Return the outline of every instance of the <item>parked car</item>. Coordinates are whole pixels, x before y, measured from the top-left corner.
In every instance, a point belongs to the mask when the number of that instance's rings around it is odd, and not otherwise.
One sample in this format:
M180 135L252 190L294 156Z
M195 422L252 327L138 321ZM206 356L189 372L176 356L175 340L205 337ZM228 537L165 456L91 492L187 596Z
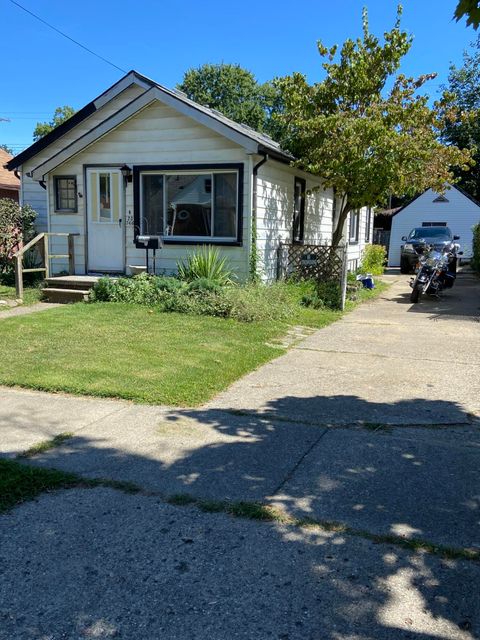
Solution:
M410 273L414 271L418 262L418 254L422 252L422 247L427 243L433 246L434 249L441 252L448 248L453 248L455 241L459 239L459 235L453 235L449 227L443 226L433 226L429 227L419 227L412 229L408 236L403 236L401 240L405 243L401 247L400 271L404 274ZM456 256L454 255L449 269L454 272L456 271Z

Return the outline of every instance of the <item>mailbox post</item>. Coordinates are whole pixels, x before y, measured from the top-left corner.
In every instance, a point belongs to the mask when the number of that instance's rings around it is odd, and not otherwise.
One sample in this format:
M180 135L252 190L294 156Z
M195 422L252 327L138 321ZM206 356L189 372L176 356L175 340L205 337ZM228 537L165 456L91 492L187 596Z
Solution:
M151 249L153 252L153 265L152 263L153 270L152 272L154 276L156 272L156 250L163 248L163 242L161 236L155 235L137 235L135 240L136 248L144 248L146 252L146 267L147 273L150 273L149 268L149 250Z

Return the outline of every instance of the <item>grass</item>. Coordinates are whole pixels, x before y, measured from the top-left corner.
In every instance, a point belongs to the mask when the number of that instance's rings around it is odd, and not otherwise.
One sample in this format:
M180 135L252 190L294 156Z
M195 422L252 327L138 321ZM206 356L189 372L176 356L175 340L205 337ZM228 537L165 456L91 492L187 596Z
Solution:
M284 352L285 348L273 343L285 334L290 324L319 328L328 325L342 316L341 312L327 309L315 310L297 305L295 316L287 321L266 321L246 323L230 319L161 312L144 306L119 303L67 305L48 312L20 317L4 318L0 324L0 384L54 392L66 392L83 395L120 398L140 403L163 404L174 406L194 406L204 403L242 376ZM385 286L365 293L361 299L370 299L381 293Z
M39 469L27 466L11 460L6 460L0 459L0 513L4 512L24 501L33 499L43 492L79 486L79 480L77 476L60 471L49 469Z
M26 287L24 290L23 305L30 305L40 301L41 291L39 287ZM8 286L0 284L0 300L16 300L16 292L15 287ZM0 313L4 310L0 307Z
M44 453L54 448L61 446L65 442L69 440L73 437L73 433L61 433L48 440L39 443L31 447L18 455L19 458L30 458L38 454Z
M143 403L156 403L172 405L197 405L207 400L244 374L283 352L281 348L266 344L286 330L282 324L273 322L245 323L211 317L161 313L141 306L113 303L103 303L95 305L68 305L45 313L1 320L0 326L0 383L56 392L60 391L106 397L116 397Z
M354 528L340 522L308 518L298 518L290 516L280 509L258 502L238 501L240 502L207 500L196 498L188 494L175 494L165 500L170 504L176 506L194 506L204 512L211 513L224 513L234 517L275 523L301 528L315 529L362 538L378 544L386 544L398 546L409 550L429 553L447 559L462 559L480 561L480 552L472 549L434 544L426 540L415 538L406 538L391 534L377 534L364 530Z
M206 500L186 494L176 494L162 499L172 506L183 507L188 506L195 507L206 513L223 513L237 518L276 523L299 528L323 531L362 538L377 544L387 544L397 546L411 551L429 553L447 559L480 560L480 551L471 549L438 545L422 539L410 538L387 534L376 534L333 521L299 518L288 515L280 509L259 502ZM55 470L32 467L20 463L16 461L0 459L0 513L3 513L24 502L38 497L41 493L71 488L85 488L106 487L132 494L158 495L143 490L137 485L127 482L104 479L84 479L77 475Z

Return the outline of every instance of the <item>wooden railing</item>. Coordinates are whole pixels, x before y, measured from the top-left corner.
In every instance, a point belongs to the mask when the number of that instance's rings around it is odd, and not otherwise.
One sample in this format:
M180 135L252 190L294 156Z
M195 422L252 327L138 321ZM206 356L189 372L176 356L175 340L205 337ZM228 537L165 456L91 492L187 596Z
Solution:
M50 261L53 259L68 259L68 269L69 275L73 275L75 271L74 258L74 237L80 235L77 233L40 233L31 240L13 255L15 271L15 282L17 299L23 300L23 273L44 272L46 278L50 278ZM42 257L43 266L32 268L23 268L23 261L25 253L38 244L44 248L38 252ZM64 254L50 254L49 245L49 237L63 237L67 238L68 248L68 253Z

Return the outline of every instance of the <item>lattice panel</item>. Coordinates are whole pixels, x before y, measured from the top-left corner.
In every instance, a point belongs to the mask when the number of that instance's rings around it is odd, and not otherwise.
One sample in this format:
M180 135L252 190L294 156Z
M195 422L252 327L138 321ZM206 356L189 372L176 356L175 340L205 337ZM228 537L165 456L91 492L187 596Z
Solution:
M280 244L278 251L278 278L281 279L292 277L302 280L312 279L331 280L341 281L344 259L345 247L341 246L334 248L330 245L310 245Z

